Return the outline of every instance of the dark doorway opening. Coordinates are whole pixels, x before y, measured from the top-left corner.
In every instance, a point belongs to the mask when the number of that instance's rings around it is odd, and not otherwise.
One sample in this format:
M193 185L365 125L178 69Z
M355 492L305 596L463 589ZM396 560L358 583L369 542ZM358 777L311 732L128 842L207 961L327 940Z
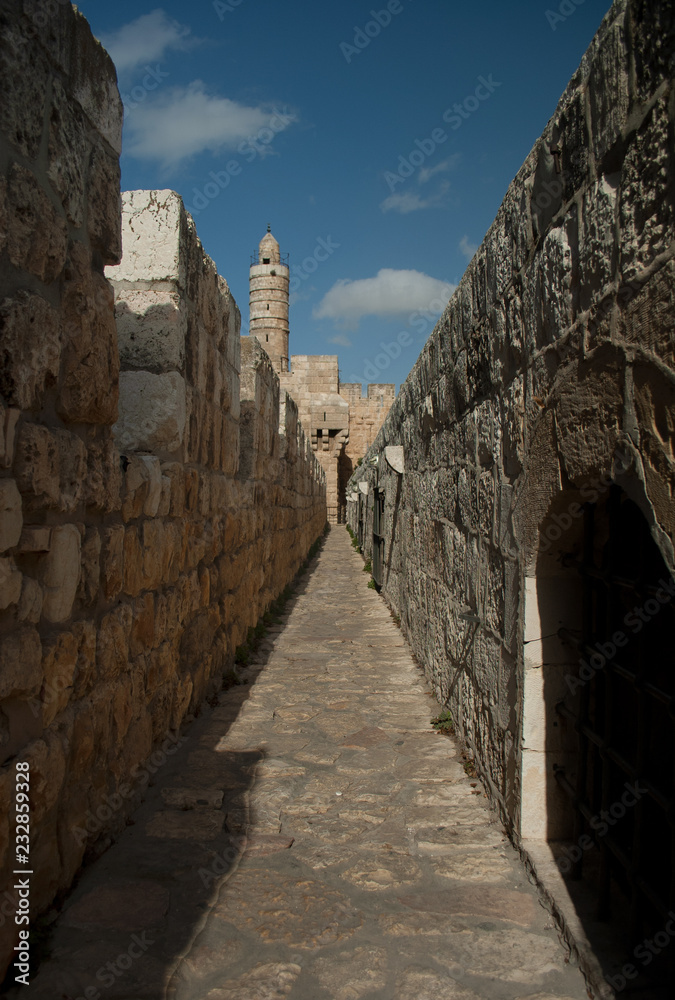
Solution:
M619 928L624 961L607 972L617 991L672 987L675 982L675 613L672 578L641 510L617 485L611 485L600 500L583 506L583 544L562 560L578 574L578 615L575 628L559 629L560 638L573 649L577 668L564 698L556 705L557 716L575 731L579 747L573 767L555 767L557 785L566 793L572 836L559 863L571 882L580 882L591 895L598 919Z

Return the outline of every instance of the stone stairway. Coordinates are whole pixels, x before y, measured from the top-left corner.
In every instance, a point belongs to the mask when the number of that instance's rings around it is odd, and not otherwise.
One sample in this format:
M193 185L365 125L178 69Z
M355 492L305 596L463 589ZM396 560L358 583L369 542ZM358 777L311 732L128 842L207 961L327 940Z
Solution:
M344 529L334 527L288 606L282 624L273 628L236 685L189 727L178 749L157 767L135 821L99 860L86 869L53 925L47 956L21 997L44 1000L273 1000L555 1000L581 1000L588 995L580 971L570 963L555 926L488 805L479 782L465 773L456 742L429 726L439 709L382 599L372 589Z

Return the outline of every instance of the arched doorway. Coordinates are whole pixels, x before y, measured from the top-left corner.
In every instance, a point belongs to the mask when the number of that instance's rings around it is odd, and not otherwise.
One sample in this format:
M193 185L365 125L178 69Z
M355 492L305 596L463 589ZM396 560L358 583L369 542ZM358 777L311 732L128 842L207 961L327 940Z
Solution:
M612 936L624 958L607 971L607 979L620 991L630 982L640 989L675 982L675 584L641 509L619 486L608 482L597 490L561 493L543 527L535 577L527 581L524 723L525 747L544 756L546 765L540 768L540 807L528 816L526 799L534 800L537 785L527 776L527 748L523 760L524 833L551 841L560 871L569 880L571 896L591 902L594 918L612 928Z

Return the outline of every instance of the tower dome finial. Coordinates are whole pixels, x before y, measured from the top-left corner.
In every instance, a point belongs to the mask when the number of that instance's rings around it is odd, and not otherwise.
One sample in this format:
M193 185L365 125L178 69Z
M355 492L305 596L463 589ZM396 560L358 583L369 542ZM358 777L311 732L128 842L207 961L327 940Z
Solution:
M271 226L268 222L267 227L267 232L270 233L271 233Z

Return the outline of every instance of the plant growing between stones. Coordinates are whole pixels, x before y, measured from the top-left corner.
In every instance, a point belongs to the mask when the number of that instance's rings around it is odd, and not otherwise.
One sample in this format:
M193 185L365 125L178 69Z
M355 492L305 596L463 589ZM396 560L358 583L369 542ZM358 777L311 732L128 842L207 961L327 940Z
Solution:
M432 727L438 732L448 735L454 735L455 731L454 721L451 712L447 709L442 712L434 719L431 720Z
M474 760L468 753L464 752L462 755L463 761L463 768L467 776L472 778L477 776L477 773Z
M369 573L372 571L372 566L371 561L369 558L365 563L363 569L363 571Z
M374 579L371 578L368 583L367 585L369 589L377 589L377 586L374 580Z

